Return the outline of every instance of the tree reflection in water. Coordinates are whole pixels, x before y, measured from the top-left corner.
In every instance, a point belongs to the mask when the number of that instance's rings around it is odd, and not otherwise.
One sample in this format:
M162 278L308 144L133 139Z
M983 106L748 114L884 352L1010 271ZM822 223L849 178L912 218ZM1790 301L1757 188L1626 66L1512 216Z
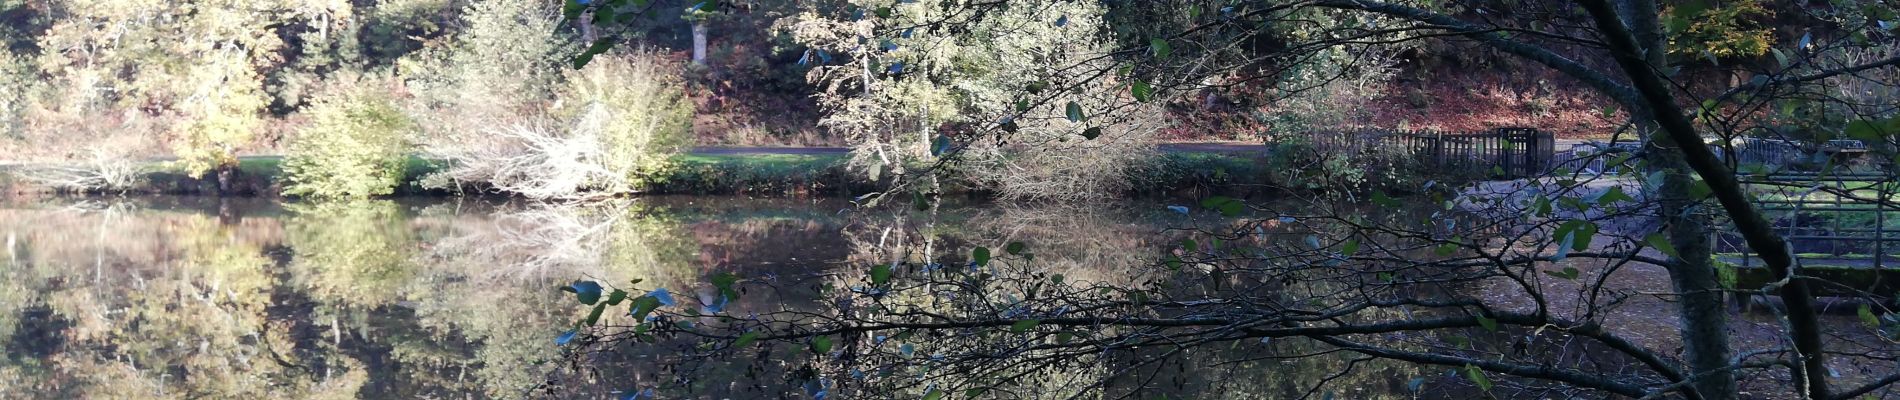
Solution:
M557 288L582 278L642 289L669 288L681 304L715 303L720 294L703 283L721 272L775 284L776 290L750 289L726 311L727 316L824 306L873 265L916 266L981 245L1000 249L1010 242L1033 243L1040 275L1062 275L1072 282L1133 283L1158 279L1124 267L1151 261L1176 238L1160 233L1184 219L1160 207L1136 206L1091 212L982 205L949 206L929 213L890 209L855 209L839 202L662 197L575 206L474 201L422 202L399 200L283 204L186 198L135 198L106 205L74 207L68 199L0 206L0 235L9 238L0 266L0 337L7 351L0 363L0 398L141 398L238 397L353 398L599 396L629 389L659 387L668 398L699 394L740 398L803 392L795 366L804 349L772 349L678 371L657 368L690 353L667 346L640 346L578 359L566 358L554 338L588 313ZM1352 362L1346 357L1275 361L1271 356L1301 352L1301 344L1289 341L1243 349L1212 359L1186 358L1174 364L1143 366L1193 393L1280 397ZM1109 359L1096 367L1067 369L1051 381L1085 382L1134 363ZM1374 378L1334 386L1390 387ZM628 325L625 316L609 314L603 323ZM1268 361L1225 365L1243 358ZM927 343L914 351L930 355Z

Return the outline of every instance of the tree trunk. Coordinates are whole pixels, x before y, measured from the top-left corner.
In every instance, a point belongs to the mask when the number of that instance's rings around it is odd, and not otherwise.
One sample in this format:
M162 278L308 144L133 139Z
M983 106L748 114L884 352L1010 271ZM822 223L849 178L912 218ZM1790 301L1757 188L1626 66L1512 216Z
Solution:
M1780 281L1770 285L1787 307L1788 329L1795 347L1797 368L1793 368L1794 384L1806 398L1829 398L1819 322L1813 304L1812 292L1806 280L1797 278L1793 257L1784 239L1774 234L1772 227L1746 195L1733 173L1702 143L1692 123L1656 70L1643 48L1615 12L1602 0L1580 2L1594 19L1594 24L1602 31L1612 55L1646 103L1653 118L1670 141L1685 145L1670 154L1678 157L1705 180L1710 190L1735 224L1738 231Z
M1702 143L1681 143L1661 132L1651 112L1636 111L1632 114L1642 138L1648 141L1647 154L1653 171L1661 172L1663 179L1655 194L1659 203L1658 215L1666 239L1677 251L1668 270L1673 290L1678 294L1680 332L1684 347L1682 356L1689 366L1686 376L1692 381L1693 396L1708 400L1736 399L1737 389L1734 375L1729 369L1732 356L1724 300L1712 260L1709 219L1693 210L1701 202L1692 195L1694 177L1680 146ZM1649 64L1659 68L1668 66L1665 40L1659 20L1660 9L1654 0L1621 0L1618 7L1642 48L1642 56Z
M215 171L216 189L216 194L221 197L232 195L235 177L235 173L236 167L232 165L219 165Z
M693 21L692 26L693 51L692 58L693 63L702 65L705 63L707 47L708 33L708 27L705 21L702 19Z

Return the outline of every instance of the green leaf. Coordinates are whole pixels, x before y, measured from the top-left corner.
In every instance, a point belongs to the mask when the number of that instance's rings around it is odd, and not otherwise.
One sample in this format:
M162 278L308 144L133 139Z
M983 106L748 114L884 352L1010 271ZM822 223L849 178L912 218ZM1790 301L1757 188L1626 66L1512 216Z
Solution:
M630 315L637 321L644 321L646 316L661 306L662 304L658 299L651 296L641 296L632 300Z
M1634 200L1634 198L1623 192L1620 186L1612 186L1596 197L1595 202L1600 205L1612 205L1621 202Z
M921 192L912 192L913 196L913 207L919 211L928 211L931 207L929 200L925 194Z
M1380 207L1391 208L1399 207L1402 204L1388 196L1382 192L1378 191L1374 191L1371 197L1371 201L1376 205Z
M966 397L971 398L977 398L987 393L988 388L973 388L965 391Z
M760 336L758 332L747 332L740 335L733 343L731 347L734 348L742 348L752 344L757 341Z
M1458 243L1445 243L1438 246L1434 250L1435 254L1441 257L1449 256L1455 254L1459 248Z
M1570 244L1573 251L1584 251L1588 249L1594 235L1597 231L1597 225L1591 222L1579 220L1571 220L1559 225L1553 236Z
M1010 330L1013 333L1023 333L1032 330L1040 324L1040 320L1028 319L1030 320L1021 320L1016 322L1011 325Z
M809 350L816 354L827 354L832 349L833 345L832 339L826 336L819 336L811 338L809 345Z
M1231 217L1235 217L1241 214L1245 209L1245 204L1237 199L1221 196L1212 196L1202 200L1201 205L1205 208L1219 211L1224 216Z
M1030 103L1026 100L1017 100L1014 105L1016 112L1025 112L1030 110Z
M979 266L986 266L990 260L991 256L990 248L978 246L972 252L972 261Z
M1195 240L1191 239L1183 239L1181 244L1184 250L1188 252L1194 252L1198 251L1198 244Z
M1102 129L1099 127L1089 127L1083 131L1081 135L1086 139L1093 140L1099 137L1102 133Z
M1150 45L1153 56L1158 59L1163 59L1168 58L1171 54L1171 47L1168 41L1163 38L1152 38Z
M1142 81L1136 81L1131 84L1131 93L1136 101L1141 102L1146 102L1152 99L1153 95L1153 88L1149 83Z
M1487 378L1482 370L1474 365L1467 364L1464 368L1464 374L1482 391L1489 392L1493 386L1492 382Z
M578 281L563 290L576 294L577 300L581 303L587 305L593 305L601 299L603 287L595 281Z
M628 293L623 290L615 289L609 296L607 301L602 304L608 305L617 305L628 297Z
M1484 329L1491 332L1498 332L1498 322L1493 319L1480 315L1475 317L1479 325Z
M1069 332L1059 332L1055 337L1056 342L1060 344L1066 344L1072 341L1074 337L1074 334Z
M1164 265L1169 269L1175 271L1179 271L1182 267L1182 261L1177 256L1169 255L1164 258Z
M880 7L875 10L874 13L877 17L882 18L889 18L893 15L893 11L891 7Z
M1718 281L1723 289L1734 289L1738 283L1739 276L1736 265L1718 260L1715 262Z
M1005 245L1005 250L1008 254L1015 255L1021 255L1026 248L1026 244L1022 242L1011 242Z
M734 300L739 298L739 293L736 289L736 284L739 278L736 274L729 272L721 272L710 277L710 281L716 289L729 300Z
M884 264L880 264L872 267L869 273L870 278L874 286L883 286L890 281L893 273L893 270L891 266Z
M1562 279L1569 280L1574 280L1580 276L1580 272L1577 268L1571 267L1566 267L1561 270L1555 271L1544 271L1545 274Z
M1066 104L1065 109L1065 114L1069 121L1078 123L1088 119L1082 108L1078 103L1071 101Z
M1879 319L1873 310L1871 304L1861 304L1857 312L1862 323L1870 327L1879 327L1880 323Z
M1645 240L1648 245L1671 257L1680 258L1680 255L1675 247L1669 242L1665 236L1659 233L1652 233L1646 236Z
M563 17L567 20L573 20L579 18L585 10L588 7L576 0L565 0L563 6Z
M590 326L596 325L603 312L607 305L608 304L603 302L595 305L585 320L585 325Z
M923 396L923 400L939 400L943 398L945 394L943 391L933 388L932 388Z
M1360 242L1356 239L1348 239L1342 246L1340 253L1343 257L1351 257L1357 253L1360 248Z

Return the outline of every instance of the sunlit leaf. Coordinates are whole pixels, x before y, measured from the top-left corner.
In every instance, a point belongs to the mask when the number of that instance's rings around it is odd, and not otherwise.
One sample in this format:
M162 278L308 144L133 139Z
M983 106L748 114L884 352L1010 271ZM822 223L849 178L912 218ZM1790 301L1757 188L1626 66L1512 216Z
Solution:
M1861 304L1857 312L1860 321L1867 326L1872 327L1879 327L1880 321L1870 304Z
M1136 81L1131 84L1131 93L1135 100L1141 102L1149 101L1153 95L1153 88L1149 83L1142 81Z

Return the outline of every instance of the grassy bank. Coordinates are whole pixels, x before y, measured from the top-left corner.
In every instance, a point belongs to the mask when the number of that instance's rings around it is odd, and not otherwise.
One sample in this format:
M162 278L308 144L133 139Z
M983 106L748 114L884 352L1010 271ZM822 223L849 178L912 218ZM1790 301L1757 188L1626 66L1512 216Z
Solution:
M877 190L883 186L845 168L847 156L840 154L688 154L677 157L675 163L656 178L647 193L768 196L846 196ZM1264 169L1259 159L1229 154L1178 152L1167 152L1138 168L1130 178L1138 196L1203 195L1213 193L1233 194L1258 191L1267 186ZM128 193L149 194L208 194L217 192L215 176L192 177L176 166L162 162L151 165ZM276 156L241 157L231 183L231 192L240 195L273 197L282 194L282 157ZM402 185L397 190L397 195L449 195L454 193L421 187L417 182L440 169L439 163L413 156L408 160ZM0 187L9 192L55 192L9 172L0 176ZM952 191L971 192L965 186L952 183Z

